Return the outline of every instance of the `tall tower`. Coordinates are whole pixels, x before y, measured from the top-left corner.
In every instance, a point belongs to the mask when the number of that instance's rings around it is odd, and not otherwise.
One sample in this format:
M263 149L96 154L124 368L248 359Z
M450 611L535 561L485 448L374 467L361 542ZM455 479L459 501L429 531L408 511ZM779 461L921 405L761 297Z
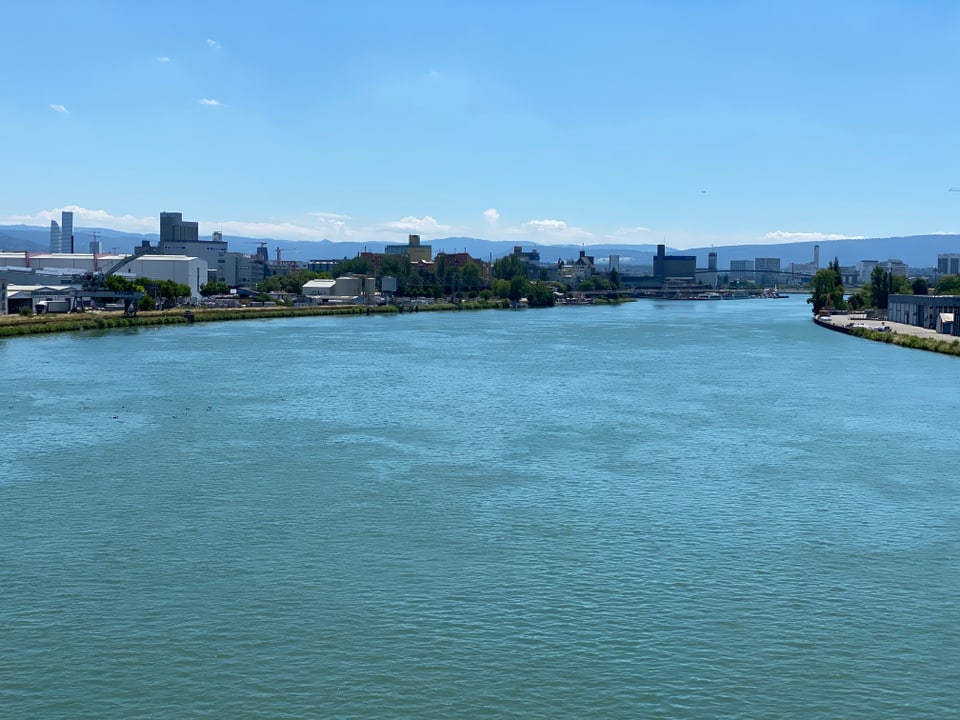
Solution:
M62 211L61 218L60 248L59 252L66 253L74 253L73 234L73 212L69 211Z
M814 245L814 256L813 261L814 269L817 270L819 269L819 245Z
M56 220L51 220L50 233L50 242L49 249L50 253L60 253L61 231L60 227Z

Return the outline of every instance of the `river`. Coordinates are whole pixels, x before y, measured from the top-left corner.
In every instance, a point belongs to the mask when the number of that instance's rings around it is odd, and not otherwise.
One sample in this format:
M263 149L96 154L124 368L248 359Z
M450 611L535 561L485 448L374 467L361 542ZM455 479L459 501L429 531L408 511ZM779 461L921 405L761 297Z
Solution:
M299 318L63 334L0 341L5 433L0 482L0 708L10 718L742 718L942 718L960 715L960 489L953 453L960 395L957 358L892 347L817 329L802 298L705 302L657 302L538 310Z

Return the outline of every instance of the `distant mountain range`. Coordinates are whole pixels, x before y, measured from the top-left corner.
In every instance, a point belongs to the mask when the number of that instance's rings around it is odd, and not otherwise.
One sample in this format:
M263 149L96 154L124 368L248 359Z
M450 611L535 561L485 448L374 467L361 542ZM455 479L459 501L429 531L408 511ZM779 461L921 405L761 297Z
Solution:
M821 267L836 257L842 265L853 265L862 260L879 260L898 259L915 268L936 266L938 253L960 253L960 235L919 235L915 236L846 240L829 240L790 243L708 247L680 250L667 247L667 254L696 255L699 267L706 267L708 252L717 251L719 268L728 268L731 260L750 260L760 257L780 258L784 269L791 263L812 263L815 245L819 245ZM628 245L606 244L584 245L538 245L529 241L500 241L463 237L450 237L423 242L432 246L433 252L466 252L483 260L496 259L512 252L514 246L522 246L524 250L538 249L543 263L576 258L582 249L599 264L605 265L610 255L618 255L622 266L651 266L657 245ZM338 259L354 257L362 251L382 252L385 245L403 243L365 242L301 241L225 236L231 251L253 253L261 243L268 247L271 258L276 258L276 249L280 248L282 259L304 262L315 259ZM102 228L74 228L75 251L87 253L94 232L98 233L103 252L130 253L145 240L158 243L158 234L133 234ZM49 248L49 228L18 225L0 227L0 250L13 251L46 252Z

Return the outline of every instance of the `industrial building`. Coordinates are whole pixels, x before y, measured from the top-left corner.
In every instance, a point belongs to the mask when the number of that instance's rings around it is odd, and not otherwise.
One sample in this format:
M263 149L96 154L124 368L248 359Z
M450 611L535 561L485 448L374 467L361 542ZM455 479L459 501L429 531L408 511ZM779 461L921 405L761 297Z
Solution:
M958 324L953 322L954 318L960 317L960 295L922 295L890 294L888 300L887 317L889 321L917 326L941 332L949 330L949 334L960 335Z
M178 255L142 255L130 259L115 270L115 274L132 278L138 278L143 277L158 280L168 280L189 286L191 290L191 297L198 300L200 296L200 285L207 283L208 266L207 261L201 258Z
M696 255L665 255L665 245L659 244L657 248L657 253L653 260L653 274L659 281L664 282L668 279L687 279L691 281L696 281Z
M386 255L407 255L411 263L416 263L423 262L427 263L432 262L432 246L426 245L421 245L420 236L415 234L409 234L407 245L388 245L384 249Z

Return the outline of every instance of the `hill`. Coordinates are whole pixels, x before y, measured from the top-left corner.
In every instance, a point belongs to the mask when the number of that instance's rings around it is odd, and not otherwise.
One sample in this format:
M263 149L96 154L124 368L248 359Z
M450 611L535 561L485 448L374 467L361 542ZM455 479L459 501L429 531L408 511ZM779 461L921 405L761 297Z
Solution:
M819 245L821 267L836 256L842 265L853 265L862 260L899 259L916 268L936 266L937 254L960 252L960 235L919 235L914 236L847 240L806 241L793 243L706 247L682 250L667 247L667 254L696 255L699 267L707 267L708 252L717 251L719 268L728 268L731 260L747 260L763 257L780 258L782 268L792 263L812 262L815 245ZM622 266L651 266L657 245L628 245L606 244L582 245L543 245L521 240L493 240L465 237L450 237L425 241L435 252L466 252L484 260L496 259L512 252L515 245L527 250L538 248L543 264L576 258L581 250L594 257L598 265L605 266L610 255L618 255ZM224 235L231 251L253 253L258 245L265 245L273 258L278 247L283 259L304 262L314 259L337 259L354 257L362 251L382 252L385 245L401 243L369 242L297 241ZM74 233L76 252L87 252L94 232L98 233L103 250L130 253L146 239L156 244L159 235L127 233L105 228L76 228ZM49 249L49 232L47 228L17 225L0 227L0 250L43 252Z

